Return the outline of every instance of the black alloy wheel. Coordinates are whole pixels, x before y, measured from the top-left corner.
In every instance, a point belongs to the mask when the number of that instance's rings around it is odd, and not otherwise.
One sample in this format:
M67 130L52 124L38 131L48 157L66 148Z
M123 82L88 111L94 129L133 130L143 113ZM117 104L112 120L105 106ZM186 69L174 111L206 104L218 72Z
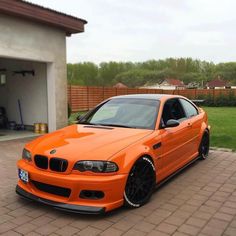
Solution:
M133 208L137 208L145 204L150 198L153 192L156 182L156 176L155 167L150 158L144 156L136 161L129 174L125 189L124 195L125 205L130 207Z
M204 160L208 157L209 151L210 138L209 135L208 131L205 131L204 135L203 135L199 149L199 154L202 160L203 158Z

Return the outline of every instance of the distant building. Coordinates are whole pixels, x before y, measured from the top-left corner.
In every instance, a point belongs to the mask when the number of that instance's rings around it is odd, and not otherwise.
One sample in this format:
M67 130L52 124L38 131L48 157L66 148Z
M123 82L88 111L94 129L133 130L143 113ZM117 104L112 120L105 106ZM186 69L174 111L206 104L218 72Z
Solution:
M117 84L112 87L114 88L129 88L124 84L119 82L118 84L117 82Z
M191 82L187 84L186 88L189 89L195 89L200 88L200 83L198 82Z
M164 79L159 85L158 83L156 84L143 86L142 88L155 89L172 90L181 89L185 89L186 86L184 85L183 81L181 81L177 79L169 78Z
M231 88L230 83L224 80L223 80L218 76L217 78L208 82L206 86L207 86L207 89L220 89Z

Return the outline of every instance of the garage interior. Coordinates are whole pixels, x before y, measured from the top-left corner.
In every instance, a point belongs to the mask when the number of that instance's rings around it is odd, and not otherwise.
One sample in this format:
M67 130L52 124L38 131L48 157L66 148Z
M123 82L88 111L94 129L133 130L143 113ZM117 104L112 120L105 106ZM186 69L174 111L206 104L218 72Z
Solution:
M34 133L34 123L43 123L48 124L48 105L47 82L47 63L28 61L6 58L0 58L0 141L12 140L12 139L32 137L39 135L39 134Z

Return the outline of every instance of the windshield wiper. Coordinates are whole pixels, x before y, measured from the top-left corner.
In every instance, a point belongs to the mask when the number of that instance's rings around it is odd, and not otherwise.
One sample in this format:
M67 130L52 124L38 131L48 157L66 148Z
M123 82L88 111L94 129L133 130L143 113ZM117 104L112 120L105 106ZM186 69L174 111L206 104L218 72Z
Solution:
M128 128L132 128L136 129L137 127L130 126L124 125L115 124L103 123L95 123L85 122L81 122L77 124L93 125L94 126L111 126L115 127Z
M119 127L126 128L136 128L136 127L124 125L114 124L105 123L105 124L100 123L96 123L93 125L107 126Z

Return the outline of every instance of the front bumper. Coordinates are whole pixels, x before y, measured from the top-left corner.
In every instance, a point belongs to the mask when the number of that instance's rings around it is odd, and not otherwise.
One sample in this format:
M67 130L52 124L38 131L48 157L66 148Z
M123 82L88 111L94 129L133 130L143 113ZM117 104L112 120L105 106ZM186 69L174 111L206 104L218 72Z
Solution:
M17 164L18 168L27 171L29 174L29 182L26 183L19 180L15 191L20 195L28 199L50 205L58 209L81 213L100 214L100 213L110 211L123 205L123 195L127 178L127 174L107 175L98 176L75 174L76 173L66 174L62 174L39 169L28 163L21 159ZM61 196L54 192L47 192L37 187L34 183L35 181L41 183L58 187L70 189L70 194L67 196ZM80 194L82 190L90 190L101 191L104 193L104 197L100 199L89 199L81 198Z
M57 202L39 197L30 193L26 191L18 185L16 187L16 193L18 194L22 197L26 199L31 200L45 204L51 206L56 209L65 211L70 212L84 214L101 214L105 212L105 208L103 207L86 206L69 204L58 202Z

